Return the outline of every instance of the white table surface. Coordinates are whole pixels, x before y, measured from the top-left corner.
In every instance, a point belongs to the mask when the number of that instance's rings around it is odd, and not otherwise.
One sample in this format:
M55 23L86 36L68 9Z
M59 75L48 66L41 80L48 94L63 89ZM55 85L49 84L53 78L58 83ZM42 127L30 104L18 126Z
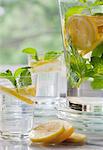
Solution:
M98 145L96 142L96 144L94 143L92 144L93 143L88 143L84 145L77 145L63 144L54 146L50 146L36 145L31 145L28 143L22 142L18 142L10 141L0 138L0 150L103 150L103 144L100 144L103 142L98 141ZM5 69L10 68L13 70L15 68L10 66L3 67L5 66L0 66L0 71L4 71Z

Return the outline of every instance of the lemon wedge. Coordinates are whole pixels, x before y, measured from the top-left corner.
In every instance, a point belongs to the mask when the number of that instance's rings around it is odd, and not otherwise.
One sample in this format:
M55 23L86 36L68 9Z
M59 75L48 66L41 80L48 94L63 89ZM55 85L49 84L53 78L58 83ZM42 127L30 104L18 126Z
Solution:
M70 137L66 139L67 142L78 143L85 143L87 139L86 135L77 133L73 133Z
M11 95L16 97L16 99L17 97L19 101L20 100L28 104L33 104L35 102L33 101L29 98L23 95L22 95L14 89L9 88L4 86L0 86L0 91L4 92Z
M61 135L65 130L62 123L57 120L53 120L55 121L50 121L46 123L41 124L36 127L31 131L29 136L31 141L34 142L39 142L48 143L52 141Z

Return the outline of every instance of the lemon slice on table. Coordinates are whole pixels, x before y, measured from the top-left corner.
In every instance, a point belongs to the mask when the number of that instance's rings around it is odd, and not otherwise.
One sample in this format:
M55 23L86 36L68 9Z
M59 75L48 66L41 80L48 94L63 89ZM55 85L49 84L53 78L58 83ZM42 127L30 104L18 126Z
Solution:
M61 135L65 130L62 123L57 120L53 120L55 121L50 121L46 123L41 124L36 127L31 131L29 136L31 141L34 142L39 142L48 143L52 141Z
M67 142L76 143L85 143L87 139L86 135L77 133L73 133L68 139L66 139Z
M29 65L32 67L32 72L46 72L57 71L61 69L61 64L59 60L55 59L53 60L42 60L37 62L33 62Z
M85 16L75 15L71 17L70 17L67 22L65 26L66 26L66 31L68 35L68 32L70 36L73 44L77 49L82 50L91 50L91 49L93 45L98 39L99 38L98 31L97 27L94 22L89 19L88 16Z
M23 95L22 95L14 89L9 88L4 86L0 86L0 91L4 92L11 95L17 97L15 98L19 98L17 99L23 101L28 104L33 104L34 102L34 101L27 97Z
M57 144L58 144L64 141L70 137L74 131L74 128L66 121L61 121L62 125L63 123L64 129L65 129L63 133L57 137L52 141L50 142Z

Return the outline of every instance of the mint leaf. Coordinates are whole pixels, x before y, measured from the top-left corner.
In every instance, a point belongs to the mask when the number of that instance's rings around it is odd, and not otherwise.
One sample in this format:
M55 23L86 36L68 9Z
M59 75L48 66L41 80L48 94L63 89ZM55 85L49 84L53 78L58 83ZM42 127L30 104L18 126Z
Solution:
M22 52L28 54L30 54L32 57L33 60L34 58L37 62L39 60L37 52L38 51L34 48L25 48L27 49L23 49Z
M99 76L95 76L94 80L91 82L91 85L93 89L100 90L98 89L103 89L103 75Z
M68 17L69 17L75 14L79 14L83 12L82 11L87 7L85 6L74 6L70 8L69 8L67 12L65 14L65 20L67 23Z
M21 73L18 81L20 87L24 87L28 86L32 84L31 74L29 70L28 69L24 69Z
M30 67L26 66L28 67L24 67L18 68L19 69L15 70L14 75L15 78L19 77L20 75L24 70L25 69L30 69L32 67Z
M94 4L95 5L103 5L103 0L96 0Z
M17 88L17 83L15 78L10 70L9 69L4 72L0 73L0 78L3 78L9 80L13 85L13 86Z
M56 58L60 57L60 55L64 52L60 51L51 51L46 53L45 52L44 59L45 60L49 60L58 59Z
M101 57L103 54L103 42L99 44L92 52L92 57L96 56L97 57Z
M93 69L96 75L97 73L98 75L101 74L103 75L103 58L96 57L92 57L91 60L91 64L93 65Z
M82 3L85 3L89 0L78 0Z
M72 52L68 53L69 57L70 67L69 71L70 73L69 80L70 78L70 84L72 88L77 87L79 87L81 83L85 80L87 69L86 62L87 60L83 58L82 59L82 55L81 57L78 52L72 45L71 43L70 46L71 51Z

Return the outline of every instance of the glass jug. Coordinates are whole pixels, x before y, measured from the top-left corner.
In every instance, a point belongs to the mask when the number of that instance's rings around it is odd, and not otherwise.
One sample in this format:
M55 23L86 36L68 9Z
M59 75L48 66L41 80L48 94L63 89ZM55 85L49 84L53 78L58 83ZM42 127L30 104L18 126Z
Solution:
M78 130L83 132L90 136L94 137L94 133L96 138L98 137L103 139L103 83L103 1L101 0L59 0L59 4L61 21L62 29L62 33L64 48L64 52L67 71L68 86L67 91L67 97L65 101L61 100L59 104L58 110L58 116L63 119L65 119L72 123Z

